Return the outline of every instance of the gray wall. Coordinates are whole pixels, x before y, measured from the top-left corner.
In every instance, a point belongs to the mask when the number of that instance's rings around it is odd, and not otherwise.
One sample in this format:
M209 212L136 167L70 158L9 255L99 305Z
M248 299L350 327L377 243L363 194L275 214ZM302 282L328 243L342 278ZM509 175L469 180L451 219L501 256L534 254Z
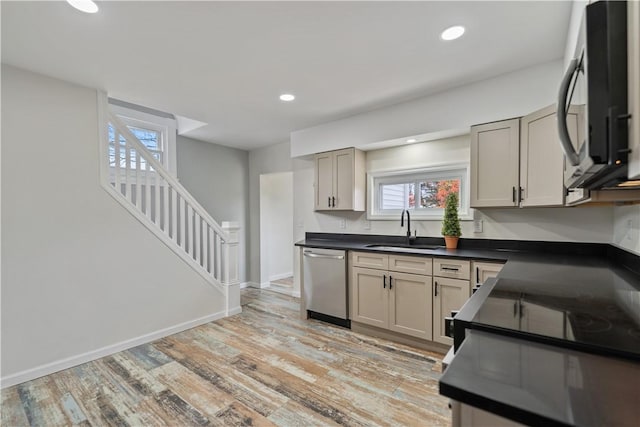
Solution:
M247 275L247 249L249 241L247 214L249 207L249 155L247 151L230 148L181 136L177 136L177 175L180 182L218 223L225 221L237 221L241 228L239 239L240 281L245 283Z
M3 65L2 70L2 225L2 298L1 302L2 376L28 379L51 372L68 358L72 360L108 353L108 349L183 324L224 311L224 297L137 220L101 187L99 175L99 156L97 94L95 90Z
M250 237L249 268L249 280L254 285L259 285L261 276L260 264L260 175L266 173L287 172L292 171L292 160L290 156L290 146L289 142L285 142L278 144L254 150L249 152L249 228Z

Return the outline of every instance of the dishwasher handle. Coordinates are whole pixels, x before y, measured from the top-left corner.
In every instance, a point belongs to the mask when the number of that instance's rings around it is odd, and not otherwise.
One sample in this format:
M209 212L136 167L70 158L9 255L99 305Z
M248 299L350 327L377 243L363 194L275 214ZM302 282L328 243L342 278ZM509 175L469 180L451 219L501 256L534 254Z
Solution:
M318 254L311 252L302 252L305 257L317 258L334 259L340 260L344 259L344 255L332 255Z

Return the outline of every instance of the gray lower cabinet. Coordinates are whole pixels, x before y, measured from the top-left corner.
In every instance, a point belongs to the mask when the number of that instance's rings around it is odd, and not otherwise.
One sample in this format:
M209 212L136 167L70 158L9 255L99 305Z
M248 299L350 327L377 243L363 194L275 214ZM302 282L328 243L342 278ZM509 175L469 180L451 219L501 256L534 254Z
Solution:
M481 278L494 277L502 267L502 264L474 262L472 267L472 262L464 259L401 255L351 251L349 255L350 275L350 312L352 321L447 345L453 345L452 339L446 336L444 318L451 315L451 311L460 309L471 295L471 282Z
M480 284L484 283L487 279L491 278L496 277L501 270L504 264L500 263L496 263L480 262L474 261L472 264L472 281L476 284Z
M388 307L389 296L385 285L383 288L383 282L388 274L386 271L359 267L351 267L351 320L370 325L382 328L388 328Z
M449 345L453 345L453 340L445 335L445 325L444 318L451 315L451 311L460 309L470 296L471 288L469 280L454 279L439 277L434 277L433 282L434 295L433 298L433 341Z
M357 322L397 332L426 340L432 340L432 276L424 274L412 274L416 271L430 273L432 258L351 252L351 320ZM394 266L395 270L370 268L371 265ZM357 266L363 264L367 267Z
M519 427L524 425L516 422L482 410L469 405L454 401L451 402L452 410L452 427Z

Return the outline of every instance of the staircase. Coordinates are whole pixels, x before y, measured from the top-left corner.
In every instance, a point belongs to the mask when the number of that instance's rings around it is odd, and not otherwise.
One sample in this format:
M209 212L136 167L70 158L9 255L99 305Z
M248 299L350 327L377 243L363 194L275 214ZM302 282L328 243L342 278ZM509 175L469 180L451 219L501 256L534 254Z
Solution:
M102 186L127 210L225 297L225 312L227 316L240 312L239 288L238 225L230 222L217 223L182 185L160 163L115 115L110 112L104 112L105 122L101 130L101 161L100 170Z

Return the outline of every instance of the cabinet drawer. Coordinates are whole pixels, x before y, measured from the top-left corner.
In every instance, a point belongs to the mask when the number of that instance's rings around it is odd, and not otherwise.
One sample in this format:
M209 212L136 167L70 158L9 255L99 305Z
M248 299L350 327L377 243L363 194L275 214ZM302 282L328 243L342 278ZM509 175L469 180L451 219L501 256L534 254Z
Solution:
M435 258L433 261L433 276L446 277L468 280L470 279L470 262L468 261L452 259L443 259Z
M351 265L355 267L362 267L367 268L388 270L389 262L389 256L386 254L381 254L369 252L351 252Z
M425 275L432 275L432 263L433 259L429 257L406 256L396 255L389 255L388 269L391 271L403 272L407 273Z

